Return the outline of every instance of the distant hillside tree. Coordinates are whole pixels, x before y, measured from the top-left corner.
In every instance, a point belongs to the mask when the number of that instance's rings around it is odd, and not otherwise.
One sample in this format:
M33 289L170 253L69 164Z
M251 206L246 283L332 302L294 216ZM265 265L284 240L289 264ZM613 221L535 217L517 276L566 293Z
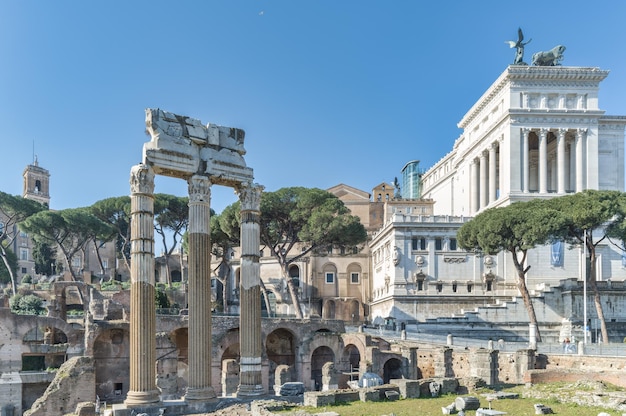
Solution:
M169 260L173 252L182 240L183 236L187 229L189 216L188 197L181 197L165 194L154 194L154 216L155 231L161 238L166 268L166 283L171 286L171 276ZM171 241L171 246L168 242Z
M262 244L270 249L271 254L281 266L282 277L288 288L296 317L302 319L303 315L297 288L293 278L289 274L289 266L319 249L331 246L351 248L357 247L366 242L367 233L358 216L351 215L341 200L329 192L315 188L291 187L263 193L261 197L260 239ZM234 240L240 240L240 215L230 215L226 225L222 225L222 230ZM291 250L299 243L303 243L304 249L295 253Z
M130 213L131 201L129 196L107 198L96 202L88 208L91 213L102 221L112 226L116 234L111 237L116 239L116 249L118 258L122 259L129 271L130 269L130 240L131 236L130 217Z
M95 236L103 235L110 227L92 214L85 208L76 208L57 211L43 211L31 216L19 225L20 229L30 234L35 241L46 243L56 248L62 254L66 269L70 271L73 281L82 280L82 274L72 266L72 259L81 252L88 243L92 242Z
M545 202L553 209L560 212L567 220L561 233L566 241L573 245L580 246L585 245L589 256L588 269L586 282L593 296L597 316L600 323L602 339L608 343L608 332L602 304L597 285L597 254L596 249L599 244L606 240L611 233L615 236L625 215L624 194L617 191L586 190L577 193L551 199Z
M526 275L531 266L526 263L528 250L555 240L559 240L559 232L563 229L566 219L557 210L549 208L542 200L534 200L527 202L517 202L505 207L486 209L468 222L461 226L457 234L457 240L460 247L468 251L478 251L490 255L494 255L502 251L510 252L517 274L517 285L528 313L530 323L536 328L537 342L541 341L540 332L533 303L526 284Z
M16 289L17 285L16 278L16 270L9 261L10 253L9 248L18 234L16 225L38 212L47 208L35 201L16 196L11 195L0 191L0 257L9 276L12 286L13 295L17 294Z
M0 283L4 284L12 282L12 276L16 276L17 273L18 263L17 257L13 251L8 248L5 248L4 254L7 260L0 263ZM9 269L6 268L8 263Z
M54 275L56 271L57 253L48 243L40 241L34 240L33 249L33 259L35 262L35 272L41 275L50 276Z

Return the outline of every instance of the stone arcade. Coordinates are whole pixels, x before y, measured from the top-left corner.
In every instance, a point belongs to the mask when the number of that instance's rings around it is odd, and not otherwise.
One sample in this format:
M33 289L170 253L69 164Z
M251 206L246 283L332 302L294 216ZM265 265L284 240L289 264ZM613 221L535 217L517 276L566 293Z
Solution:
M155 404L161 401L155 380L156 343L155 339L154 268L153 199L155 173L185 180L189 183L189 306L188 353L189 369L186 402L215 402L216 394L211 385L211 354L210 249L210 189L213 184L233 187L240 197L242 222L242 253L240 290L242 302L240 318L240 381L238 394L242 396L262 394L261 373L260 296L258 256L259 250L259 223L261 186L253 183L253 172L244 162L244 130L209 124L205 126L198 120L169 113L159 109L147 109L146 114L146 126L152 140L144 145L143 162L131 169L131 204L132 230L131 263L130 388L124 405L130 408Z

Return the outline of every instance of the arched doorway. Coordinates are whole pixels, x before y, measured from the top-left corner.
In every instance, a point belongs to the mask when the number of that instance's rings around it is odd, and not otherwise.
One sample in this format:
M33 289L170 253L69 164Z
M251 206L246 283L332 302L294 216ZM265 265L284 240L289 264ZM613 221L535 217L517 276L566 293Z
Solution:
M340 370L343 376L339 381L340 388L347 388L350 381L358 381L359 377L360 359L361 359L359 349L353 344L349 344L344 349L342 355L340 366Z
M403 378L402 365L402 361L396 358L392 358L385 362L383 369L383 381L386 385L392 379L399 379Z
M269 385L273 387L275 378L275 372L278 365L286 365L293 367L295 363L295 342L294 335L289 331L285 329L277 329L268 335L266 339L266 353L270 363L269 374Z
M321 346L314 350L311 357L311 378L313 381L314 388L317 392L322 390L322 369L325 363L330 362L335 362L335 358L334 353L331 348L325 346Z

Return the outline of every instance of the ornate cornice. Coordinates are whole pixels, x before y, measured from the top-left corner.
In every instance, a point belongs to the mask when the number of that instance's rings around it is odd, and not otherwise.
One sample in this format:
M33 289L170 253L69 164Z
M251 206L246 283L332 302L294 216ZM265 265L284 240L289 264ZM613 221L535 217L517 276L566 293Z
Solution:
M480 98L477 102L466 114L458 124L458 128L465 129L488 104L505 88L513 86L518 87L522 84L525 86L531 86L531 81L535 81L534 86L549 86L551 82L555 87L561 85L572 85L572 83L577 83L586 82L589 87L597 86L597 84L608 76L609 71L604 70L594 67L564 67L560 66L548 67L528 66L510 65Z

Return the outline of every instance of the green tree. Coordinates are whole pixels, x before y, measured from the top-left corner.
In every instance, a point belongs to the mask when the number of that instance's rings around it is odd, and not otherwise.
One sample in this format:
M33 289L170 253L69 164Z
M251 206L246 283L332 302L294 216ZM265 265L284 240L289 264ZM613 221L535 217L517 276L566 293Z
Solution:
M126 196L108 198L98 201L89 207L90 212L102 221L112 226L115 231L116 249L118 257L123 260L129 271L130 269L130 240L131 236L130 217L131 202L130 197Z
M585 191L556 198L546 201L551 208L562 213L567 220L562 234L568 243L579 246L585 244L589 257L589 272L586 277L586 282L592 294L598 319L600 321L602 338L606 342L608 342L608 333L599 291L596 283L597 279L597 246L619 228L620 220L624 214L623 193L616 191L585 190Z
M0 283L6 284L7 283L12 282L13 276L16 276L17 273L18 263L17 257L13 251L8 248L5 248L6 261L0 262ZM9 269L6 268L8 263Z
M43 305L43 300L35 295L31 294L23 295L19 293L10 298L9 301L10 308L13 313L23 315L42 315L47 311Z
M84 208L76 208L57 211L43 211L31 216L19 225L20 229L30 234L33 239L39 242L43 242L55 247L62 253L66 268L70 270L73 281L81 280L80 272L71 266L72 259L81 252L88 243L93 241L96 236L100 235L108 226Z
M272 192L263 193L261 197L260 238L262 244L270 249L272 255L279 264L283 278L287 285L296 316L301 319L303 316L299 298L294 280L289 275L289 266L304 257L309 256L321 247L335 246L344 247L356 247L367 241L367 232L357 216L352 216L341 200L329 192L315 188L291 187ZM223 221L228 225L219 224L231 239L239 240L240 227L238 215L230 215ZM299 243L305 246L295 253L291 250Z
M57 257L56 252L48 243L40 241L33 240L33 259L35 262L35 273L50 276L55 274Z
M154 194L154 213L155 231L161 238L161 242L163 247L166 267L166 280L168 285L171 285L171 276L169 262L171 255L182 239L187 228L189 215L188 198L164 194ZM171 240L172 244L167 243Z
M9 275L12 285L13 296L16 294L17 283L15 277L15 270L9 262L10 251L8 249L18 234L16 229L16 225L38 212L47 209L42 205L35 201L16 196L11 195L0 191L0 255L6 271Z
M526 263L528 250L533 248L559 239L566 220L558 211L549 207L541 200L534 200L527 202L517 202L505 207L486 209L461 227L457 234L458 245L462 248L469 251L477 251L492 255L502 251L510 252L517 274L517 285L528 313L530 323L536 327L537 341L541 341L540 332L533 304L526 283L526 274L530 268Z

